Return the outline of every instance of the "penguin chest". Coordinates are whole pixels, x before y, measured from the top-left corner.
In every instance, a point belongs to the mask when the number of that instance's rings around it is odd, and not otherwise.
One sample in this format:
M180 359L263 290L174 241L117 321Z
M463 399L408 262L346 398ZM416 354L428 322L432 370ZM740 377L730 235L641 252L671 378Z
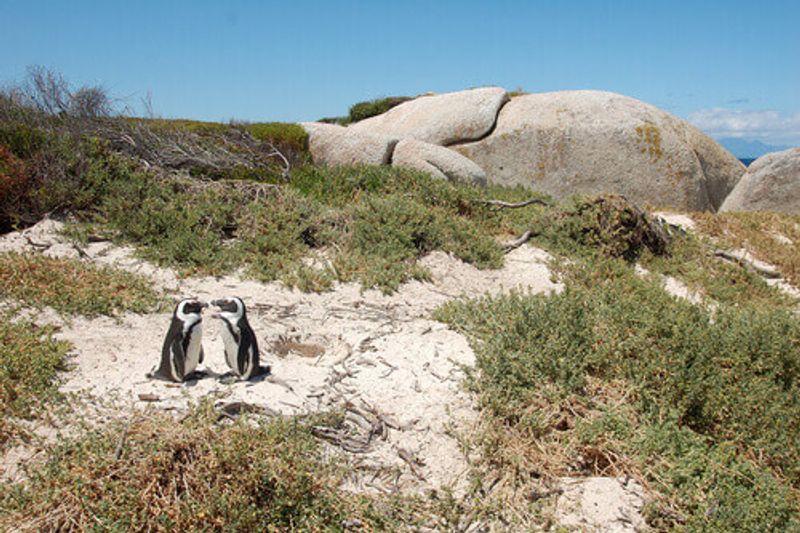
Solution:
M200 358L200 353L202 349L202 324L197 324L192 327L188 333L190 336L188 346L186 351L185 370L186 376L192 372L197 368Z

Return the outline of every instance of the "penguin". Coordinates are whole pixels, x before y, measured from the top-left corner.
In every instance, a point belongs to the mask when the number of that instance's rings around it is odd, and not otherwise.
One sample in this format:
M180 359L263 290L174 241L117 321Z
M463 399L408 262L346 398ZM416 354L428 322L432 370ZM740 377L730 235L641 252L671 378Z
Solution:
M236 376L243 380L248 380L260 373L262 369L259 365L259 351L256 337L247 319L244 302L237 297L214 300L210 303L219 308L220 312L217 316L224 324L221 332L224 344L225 358L228 365Z
M175 306L170 327L164 340L160 364L146 376L175 382L182 382L194 372L199 363L203 363L204 357L202 345L202 309L209 305L194 299L183 299Z

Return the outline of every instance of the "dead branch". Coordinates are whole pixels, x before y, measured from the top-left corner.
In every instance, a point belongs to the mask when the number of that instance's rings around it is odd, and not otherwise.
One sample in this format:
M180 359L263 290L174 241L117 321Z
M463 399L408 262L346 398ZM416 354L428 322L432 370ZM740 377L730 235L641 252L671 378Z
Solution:
M218 421L224 418L234 420L245 413L255 414L265 416L279 416L280 413L268 407L238 401L236 402L231 402L215 406L216 410L219 412Z
M32 247L43 251L51 247L53 243L40 243L36 242L27 235L25 235L26 242Z
M115 450L114 457L114 461L118 461L122 454L124 446L126 442L130 425L133 417L129 418L124 427L122 434Z
M499 200L477 200L478 203L495 207L497 209L502 209L504 208L513 209L525 207L531 205L536 205L551 206L551 203L541 199L535 198L516 203L512 203Z
M712 254L715 256L730 262L735 263L744 268L755 272L763 277L770 279L779 279L783 277L781 273L774 269L769 267L759 265L754 262L747 259L744 256L718 249L712 249Z
M531 230L527 230L518 238L513 241L507 243L503 245L503 249L505 254L506 254L521 246L530 240L534 235L534 234Z
M414 475L418 479L422 481L426 481L426 479L419 469L420 467L424 467L425 463L413 454L407 450L403 448L398 448L398 455L409 467L411 471Z

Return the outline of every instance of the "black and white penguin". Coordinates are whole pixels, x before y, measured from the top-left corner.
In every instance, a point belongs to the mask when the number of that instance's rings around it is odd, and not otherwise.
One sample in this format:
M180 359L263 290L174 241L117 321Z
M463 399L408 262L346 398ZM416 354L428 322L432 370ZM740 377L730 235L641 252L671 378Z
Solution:
M259 351L256 337L247 319L245 306L242 300L236 297L215 300L210 303L220 309L218 317L223 323L221 334L223 339L226 362L236 376L243 380L248 380L262 371L259 365Z
M194 299L183 299L176 306L172 316L171 324L163 343L161 359L159 366L149 373L148 377L177 382L182 382L194 372L199 363L203 363L204 355L202 345L202 309L209 305Z

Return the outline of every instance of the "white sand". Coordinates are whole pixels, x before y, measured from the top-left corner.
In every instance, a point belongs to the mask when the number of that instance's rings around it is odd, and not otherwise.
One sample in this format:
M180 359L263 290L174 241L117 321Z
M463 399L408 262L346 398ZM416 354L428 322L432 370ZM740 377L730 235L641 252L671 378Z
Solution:
M562 527L566 527L571 531L579 531L589 533L631 533L648 529L642 515L645 499L644 488L634 480L600 477L591 477L583 479L566 478L562 479L563 494L558 498L556 509L556 518Z

